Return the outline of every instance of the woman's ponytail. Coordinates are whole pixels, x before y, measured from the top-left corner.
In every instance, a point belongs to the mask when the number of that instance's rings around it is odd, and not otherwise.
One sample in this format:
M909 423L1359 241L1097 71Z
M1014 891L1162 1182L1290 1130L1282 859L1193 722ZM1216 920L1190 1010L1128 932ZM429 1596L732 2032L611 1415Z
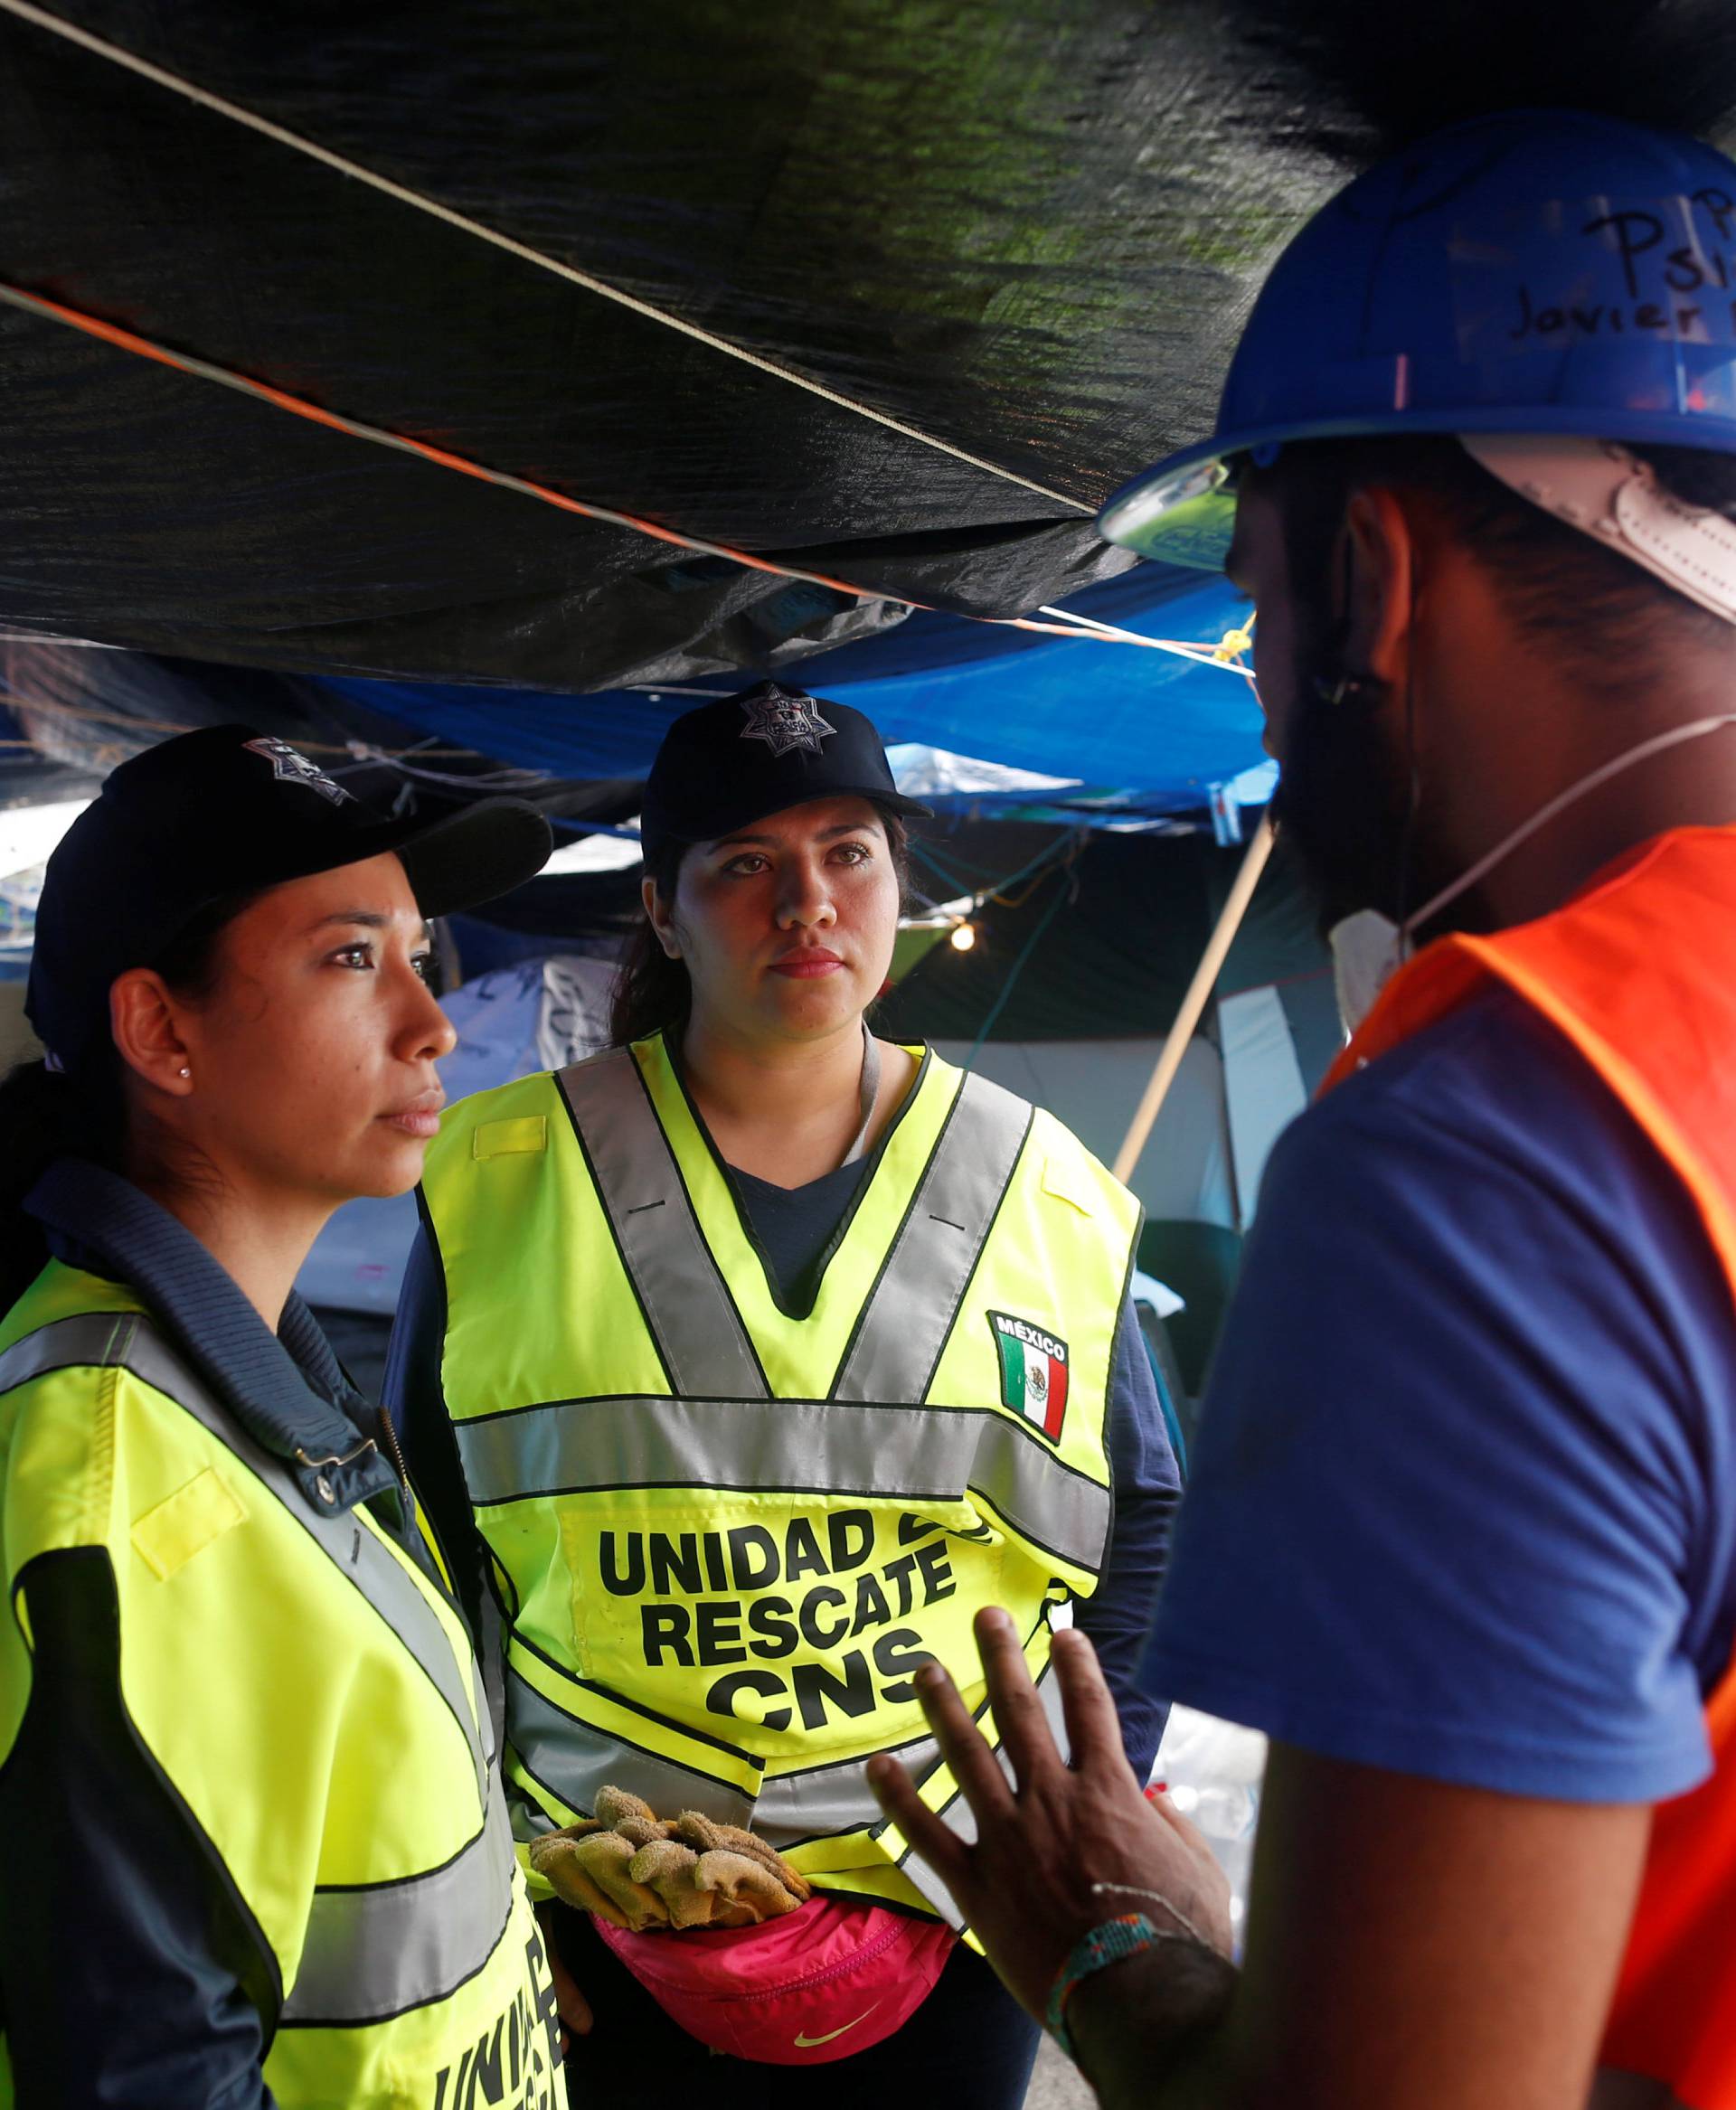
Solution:
M665 954L648 916L643 913L625 943L610 1001L609 1036L611 1046L625 1046L665 1029L678 1041L691 1008L691 984L684 963ZM673 900L685 843L667 846L647 862L646 871L662 901Z

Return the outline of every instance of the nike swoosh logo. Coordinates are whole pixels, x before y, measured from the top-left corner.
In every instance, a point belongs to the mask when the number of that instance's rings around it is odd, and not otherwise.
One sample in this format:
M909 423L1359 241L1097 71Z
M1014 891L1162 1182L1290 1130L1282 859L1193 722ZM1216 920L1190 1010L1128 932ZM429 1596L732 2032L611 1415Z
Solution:
M824 2035L811 2038L799 2033L794 2040L795 2047L798 2049L814 2048L833 2041L858 2025L875 2011L880 2003L876 2002L862 2015L840 2028Z

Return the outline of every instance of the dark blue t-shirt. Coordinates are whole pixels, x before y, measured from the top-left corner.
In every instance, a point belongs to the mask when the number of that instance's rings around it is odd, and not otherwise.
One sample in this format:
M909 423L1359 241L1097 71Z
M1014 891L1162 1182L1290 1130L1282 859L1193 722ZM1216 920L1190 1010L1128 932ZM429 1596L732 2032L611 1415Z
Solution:
M1173 1698L1327 1756L1496 1790L1566 1800L1652 1801L1689 1788L1709 1769L1702 1696L1728 1667L1736 1625L1736 1320L1727 1284L1684 1189L1580 1056L1518 999L1486 994L1352 1078L1295 1125L1274 1153L1204 1413L1144 1679Z

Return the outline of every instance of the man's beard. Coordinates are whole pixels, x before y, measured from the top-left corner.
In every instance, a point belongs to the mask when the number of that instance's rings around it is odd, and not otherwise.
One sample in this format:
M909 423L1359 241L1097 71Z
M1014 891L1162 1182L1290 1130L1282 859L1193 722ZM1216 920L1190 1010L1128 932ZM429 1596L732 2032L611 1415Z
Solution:
M1297 668L1298 705L1291 721L1279 782L1270 810L1317 901L1323 934L1348 915L1371 909L1399 922L1435 890L1429 881L1435 862L1414 807L1410 756L1389 736L1392 721L1383 687L1364 677L1351 698L1336 703L1324 700L1307 664Z

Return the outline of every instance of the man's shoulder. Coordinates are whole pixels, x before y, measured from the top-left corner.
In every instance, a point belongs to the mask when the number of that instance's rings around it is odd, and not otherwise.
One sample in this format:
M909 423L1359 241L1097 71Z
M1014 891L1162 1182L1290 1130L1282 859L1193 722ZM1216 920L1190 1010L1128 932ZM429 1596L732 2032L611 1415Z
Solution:
M1355 1163L1451 1174L1455 1159L1468 1168L1482 1163L1508 1174L1571 1172L1579 1189L1587 1163L1619 1162L1656 1189L1675 1197L1678 1183L1618 1099L1562 1033L1515 994L1496 984L1480 992L1397 1047L1354 1072L1307 1110L1280 1141L1273 1169L1288 1159L1289 1172L1350 1151Z
M1257 1333L1297 1325L1300 1309L1334 1313L1380 1337L1385 1352L1403 1363L1429 1314L1448 1305L1462 1325L1494 1335L1512 1323L1574 1367L1574 1385L1590 1378L1584 1352L1594 1337L1634 1363L1671 1372L1665 1388L1680 1399L1712 1389L1729 1401L1733 1349L1729 1286L1694 1200L1674 1167L1588 1062L1555 1028L1509 991L1490 989L1348 1078L1297 1122L1273 1152L1249 1247L1240 1314Z

